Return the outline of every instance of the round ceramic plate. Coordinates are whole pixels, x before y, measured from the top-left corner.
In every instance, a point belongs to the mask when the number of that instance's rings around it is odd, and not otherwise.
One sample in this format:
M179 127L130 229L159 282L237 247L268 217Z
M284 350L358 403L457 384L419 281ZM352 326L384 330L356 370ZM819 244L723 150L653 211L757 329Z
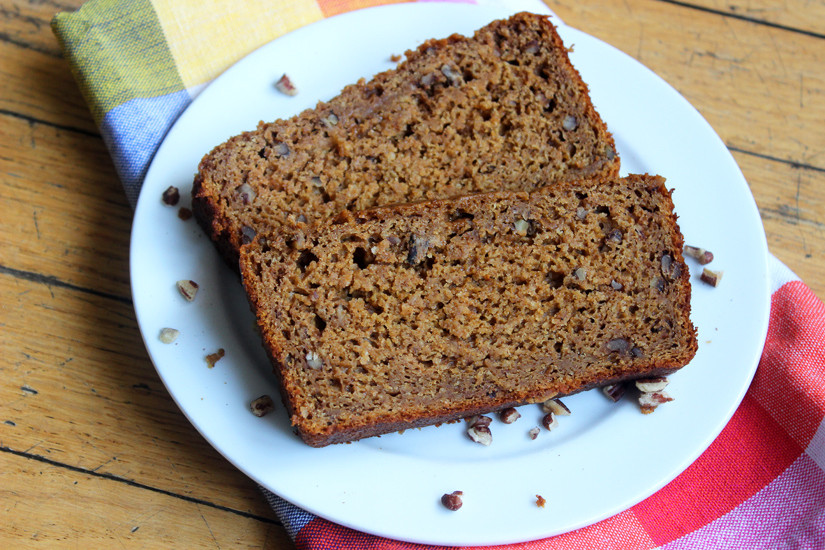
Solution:
M183 222L159 198L168 185L179 187L185 205L200 157L230 136L255 127L258 121L285 117L333 96L345 85L394 66L389 58L429 38L471 32L507 12L461 4L417 3L370 9L327 19L276 40L239 62L202 92L169 132L147 175L134 219L131 271L135 309L148 351L171 395L201 434L233 464L266 488L310 512L355 529L397 539L434 544L495 544L537 539L579 528L625 510L672 480L703 452L730 419L752 379L766 334L769 305L766 240L757 209L744 178L721 140L687 101L653 73L619 51L573 28L559 26L565 44L575 46L571 59L591 88L593 101L615 137L625 173L648 172L667 176L686 242L714 251L714 268L726 272L717 289L698 282L698 264L691 263L693 285L692 316L699 332L700 350L690 365L672 376L668 390L676 399L645 416L634 402L610 403L598 390L564 400L574 414L560 419L562 426L531 441L526 434L542 417L537 405L521 407L522 418L509 426L495 420L491 447L471 443L461 423L418 429L315 450L294 436L282 405L262 419L252 415L248 403L264 394L279 395L237 276L226 266L194 221ZM184 302L174 286L179 279L193 279L201 286L195 302ZM464 507L451 513L439 504L442 494L463 490ZM272 85L285 72L300 90L294 98L278 93ZM169 346L157 339L162 327L180 329L179 339ZM209 369L204 357L222 347L227 355ZM545 508L535 506L537 493L548 499Z

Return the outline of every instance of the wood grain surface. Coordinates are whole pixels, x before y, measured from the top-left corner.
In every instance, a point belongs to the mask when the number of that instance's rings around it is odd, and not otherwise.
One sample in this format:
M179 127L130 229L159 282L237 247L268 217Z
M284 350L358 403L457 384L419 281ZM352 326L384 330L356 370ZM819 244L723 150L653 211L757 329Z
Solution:
M78 9L81 0L0 0L0 351L0 548L54 545L79 547L294 548L291 541L253 482L229 465L191 426L164 389L143 347L131 303L128 264L131 212L104 144L48 25L55 12ZM547 4L566 22L618 48L642 62L680 91L714 127L741 167L759 207L771 251L802 278L821 299L825 291L825 3L799 0L765 1L550 0Z

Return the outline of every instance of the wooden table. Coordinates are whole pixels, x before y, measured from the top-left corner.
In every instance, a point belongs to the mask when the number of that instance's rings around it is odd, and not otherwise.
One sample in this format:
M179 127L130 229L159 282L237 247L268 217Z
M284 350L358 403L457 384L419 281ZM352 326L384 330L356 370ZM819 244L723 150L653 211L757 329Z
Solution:
M131 212L104 145L51 32L48 22L56 11L77 8L82 0L2 0L0 15L0 239L0 548L24 547L41 542L87 548L117 546L292 548L292 543L253 483L231 466L197 434L165 391L144 349L131 304L128 265ZM564 21L628 52L677 88L715 127L744 172L758 204L772 252L803 278L821 299L825 293L825 3L794 0L779 3L768 0L739 1L563 0L549 3Z

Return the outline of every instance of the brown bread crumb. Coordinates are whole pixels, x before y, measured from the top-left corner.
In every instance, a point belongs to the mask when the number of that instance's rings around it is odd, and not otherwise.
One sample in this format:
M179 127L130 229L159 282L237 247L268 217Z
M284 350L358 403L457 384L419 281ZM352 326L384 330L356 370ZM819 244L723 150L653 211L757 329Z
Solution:
M225 350L222 348L220 348L215 352L207 355L205 358L208 368L214 368L215 364L221 359L225 356Z
M169 186L162 194L162 202L166 205L170 206L174 206L178 204L180 197L179 189L174 186Z

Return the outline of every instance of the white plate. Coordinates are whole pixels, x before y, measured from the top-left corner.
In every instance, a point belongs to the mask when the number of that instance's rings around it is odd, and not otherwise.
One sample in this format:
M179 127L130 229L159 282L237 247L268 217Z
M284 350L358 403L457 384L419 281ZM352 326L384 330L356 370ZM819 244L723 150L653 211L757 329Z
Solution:
M495 544L531 540L572 530L618 513L653 493L683 471L715 438L735 411L753 376L764 341L769 308L767 248L760 218L744 178L722 142L701 116L671 87L631 58L574 28L559 28L566 45L575 45L572 60L591 87L593 100L615 137L625 172L656 172L667 176L687 242L711 249L716 256L713 266L726 272L720 287L714 289L698 282L697 265L691 264L694 279L693 318L699 330L700 350L691 365L673 376L669 392L677 399L646 416L629 400L612 405L596 390L565 400L574 413L557 430L530 441L526 433L542 416L536 406L521 407L523 417L513 425L493 424L495 442L488 448L469 442L460 423L417 430L319 449L307 447L291 431L283 407L261 419L250 414L249 402L263 394L278 395L269 366L253 328L253 319L237 280L193 221L183 222L159 198L169 184L181 188L183 205L188 203L192 178L202 154L231 135L256 127L258 120L284 117L335 95L344 85L393 66L388 58L429 38L471 32L506 12L468 5L418 3L370 9L327 19L285 36L249 55L210 85L182 115L161 146L148 173L134 218L131 271L135 309L147 348L168 391L201 434L232 463L264 487L311 512L355 529L402 540L438 544ZM175 281L190 278L201 284L196 300L187 304L176 292ZM464 492L464 508L451 513L440 505L440 495L457 489ZM293 98L279 94L272 85L283 72L289 74L301 92ZM161 327L179 328L180 338L170 346L158 342ZM223 347L227 355L209 370L203 356ZM537 493L548 499L544 509L534 504Z

